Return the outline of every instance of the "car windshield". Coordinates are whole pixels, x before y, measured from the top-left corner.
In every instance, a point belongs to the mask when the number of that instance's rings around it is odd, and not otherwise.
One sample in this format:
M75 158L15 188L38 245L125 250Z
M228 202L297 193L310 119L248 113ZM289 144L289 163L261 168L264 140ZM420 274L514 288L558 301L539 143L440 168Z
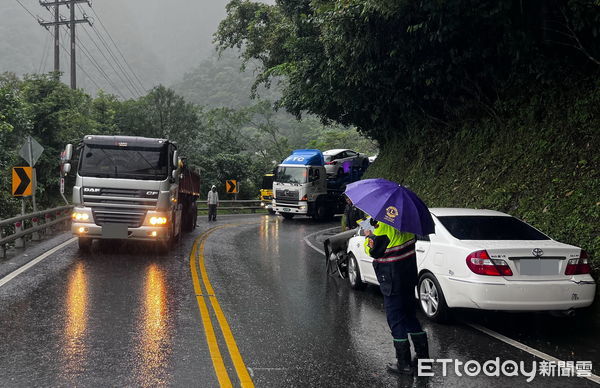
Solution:
M456 238L462 240L549 240L550 238L524 222L513 217L501 216L443 216L438 218L445 228Z
M151 180L163 180L167 178L168 172L168 150L167 146L159 148L133 147L126 147L102 145L92 145L86 144L81 155L79 167L79 175L89 177L98 177Z
M281 166L277 168L276 181L282 183L290 183L301 184L307 182L307 171L305 167L283 167Z

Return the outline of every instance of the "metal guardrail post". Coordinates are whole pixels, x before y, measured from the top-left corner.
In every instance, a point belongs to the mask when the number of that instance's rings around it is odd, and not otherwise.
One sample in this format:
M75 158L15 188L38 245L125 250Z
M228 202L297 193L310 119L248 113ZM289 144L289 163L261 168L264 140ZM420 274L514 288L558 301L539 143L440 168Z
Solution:
M51 221L51 217L50 214L46 213L44 217L45 221L44 219L45 224L47 224ZM53 227L52 226L48 226L44 229L46 234L51 234L53 231Z
M20 237L15 240L15 248L24 248L25 246L25 241L23 237ZM23 227L24 222L22 221L18 221L14 223L15 229L15 233L17 233L22 232L24 228Z
M38 241L40 240L40 236L39 232L35 231L33 233L32 231L32 236L31 240L34 241ZM32 220L32 227L34 227L38 226L39 222L39 218L35 217L33 217Z
M6 244L0 244L0 258L2 259L6 258ZM4 232L4 228L0 227L0 239L2 239L3 238L5 234Z

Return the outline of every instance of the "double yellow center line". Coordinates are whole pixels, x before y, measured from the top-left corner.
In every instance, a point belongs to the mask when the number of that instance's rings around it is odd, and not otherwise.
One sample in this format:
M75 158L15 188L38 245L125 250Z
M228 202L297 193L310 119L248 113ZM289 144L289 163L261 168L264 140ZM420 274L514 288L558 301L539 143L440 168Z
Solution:
M206 301L206 297L209 299L226 344L229 354L242 387L255 387L242 358L228 323L215 295L214 290L208 278L204 262L204 247L207 239L210 234L215 231L232 225L223 225L209 230L200 235L194 242L190 256L190 268L197 301L203 324L204 330L214 369L221 387L231 387L233 386L223 360ZM200 283L205 289L204 293ZM201 272L199 277L198 269Z

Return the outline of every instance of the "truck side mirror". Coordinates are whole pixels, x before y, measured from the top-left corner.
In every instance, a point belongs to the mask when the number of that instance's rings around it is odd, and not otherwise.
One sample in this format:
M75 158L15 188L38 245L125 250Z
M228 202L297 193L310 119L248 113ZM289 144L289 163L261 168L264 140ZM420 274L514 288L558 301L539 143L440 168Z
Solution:
M71 164L69 163L64 163L62 167L62 175L65 176L70 172L71 168Z
M172 164L174 170L178 169L179 167L179 163L178 152L176 149L173 153L173 157Z
M71 160L73 152L73 145L71 144L67 144L63 153L61 156L61 160L63 161L67 161Z

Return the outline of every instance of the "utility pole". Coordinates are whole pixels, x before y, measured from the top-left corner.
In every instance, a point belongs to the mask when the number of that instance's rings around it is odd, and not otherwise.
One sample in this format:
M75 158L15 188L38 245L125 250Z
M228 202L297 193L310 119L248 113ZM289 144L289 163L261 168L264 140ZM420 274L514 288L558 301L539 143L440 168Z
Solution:
M59 35L59 27L62 25L66 25L70 30L71 43L70 47L71 61L70 65L71 85L71 89L76 89L77 85L76 80L76 33L75 28L76 24L85 23L91 24L89 20L85 15L80 19L76 19L75 10L75 4L86 3L90 5L89 0L67 0L45 1L40 1L40 5L41 5L47 8L54 7L54 22L47 22L40 19L39 24L46 28L53 26L54 28L54 71L60 71L59 48L60 48ZM64 5L70 8L70 20L60 20L59 6Z

